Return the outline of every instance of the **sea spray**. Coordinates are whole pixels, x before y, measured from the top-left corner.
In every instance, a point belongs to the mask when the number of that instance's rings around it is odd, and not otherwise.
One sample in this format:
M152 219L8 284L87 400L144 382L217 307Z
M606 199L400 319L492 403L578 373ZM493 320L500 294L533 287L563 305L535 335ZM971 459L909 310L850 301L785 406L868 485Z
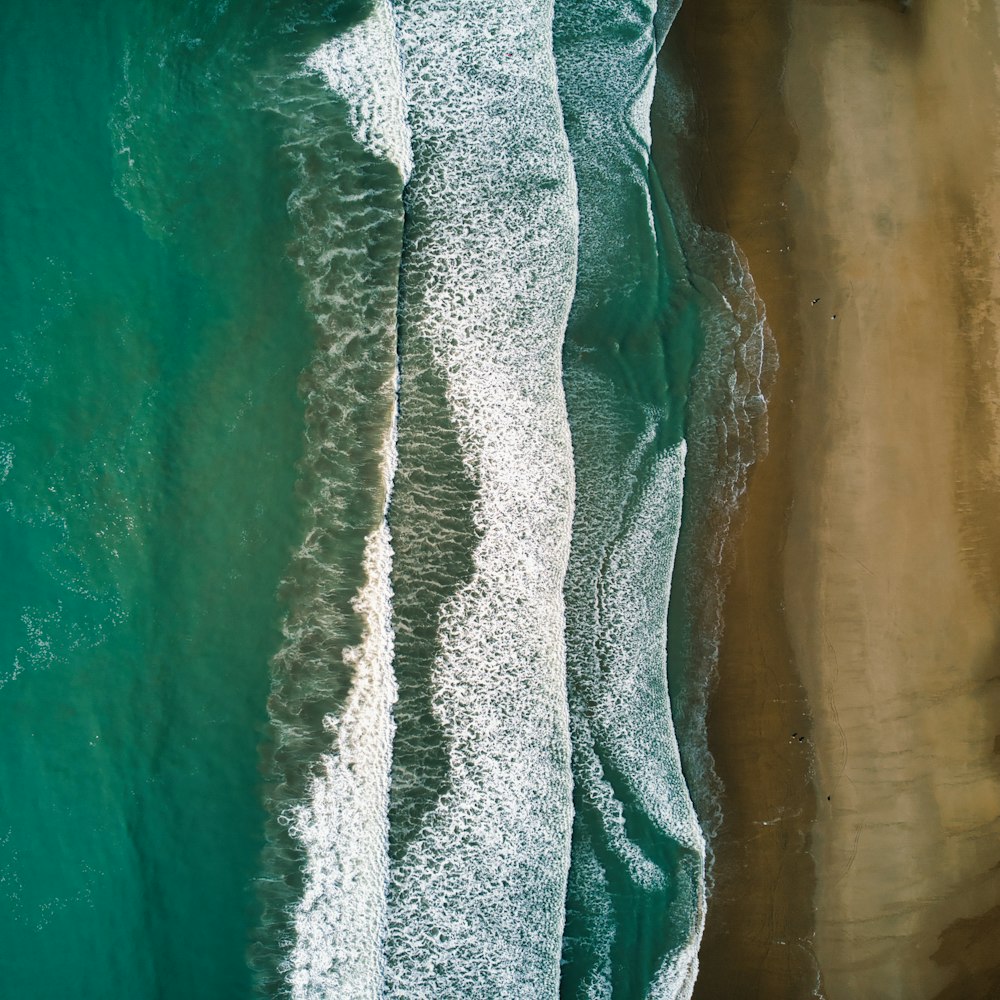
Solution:
M288 960L288 976L292 997L305 999L332 996L347 998L378 997L384 973L382 950L386 926L385 899L388 876L388 787L393 733L392 708L396 692L392 666L391 591L389 580L392 552L389 531L384 524L366 539L365 564L367 580L354 605L357 613L365 618L365 632L360 646L344 650L344 661L355 672L352 688L341 716L328 715L323 722L335 739L333 750L323 755L311 783L307 801L286 813L292 834L303 846L306 854L304 892L295 909L295 942Z
M375 0L372 10L366 17L313 52L306 62L308 68L323 73L329 88L346 102L354 138L375 156L386 159L395 164L404 182L408 181L412 168L412 156L395 16L390 0Z
M385 247L391 221L370 204L326 193L357 188L351 170L365 169L363 157L331 162L312 98L279 96L274 108L290 120L288 149L303 178L291 204L304 236L296 252L325 343L308 382L309 417L324 433L311 433L306 467L311 526L290 583L288 641L275 663L276 813L272 856L288 869L270 909L276 941L286 952L270 985L299 996L549 996L556 989L568 855L570 806L562 592L572 511L573 480L559 357L575 272L576 232L575 188L555 92L549 10L544 6L479 13L415 3L397 12L406 95L372 95L372 81L395 82L393 59L353 51L353 44L385 47L396 38L382 6L308 59L345 103L342 121L368 152L410 168L397 139L412 129L414 154L399 288L400 450L399 492L384 527L398 537L396 645L383 628L388 597L370 555L389 535L367 532L367 574L352 604L367 626L343 613L352 557L350 538L374 507L331 472L331 448L362 458L375 410L352 379L370 382L367 352L397 320L382 285L366 281L366 256ZM445 761L440 789L407 781L425 762L410 759L411 728L394 748L388 830L384 811L394 674L400 675L399 725L411 719L411 652L428 575L448 579L447 521L426 489L456 450L469 485L468 576L436 605L428 684L433 717L428 732L442 738ZM411 424L438 389L447 415L443 421ZM420 824L407 835L407 788L433 797L417 807ZM346 655L354 681L329 670L330 661ZM370 243L361 255L349 239L359 231ZM409 123L386 117L386 110L406 108ZM375 318L374 329L359 329L358 317ZM280 912L293 915L282 933Z

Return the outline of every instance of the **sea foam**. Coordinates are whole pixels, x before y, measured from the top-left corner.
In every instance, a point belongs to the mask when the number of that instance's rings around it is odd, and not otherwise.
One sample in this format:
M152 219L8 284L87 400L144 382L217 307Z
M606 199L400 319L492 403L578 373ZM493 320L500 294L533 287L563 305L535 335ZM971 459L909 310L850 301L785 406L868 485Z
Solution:
M676 437L684 421L670 407L683 404L683 387L645 385L652 391L645 405L631 387L640 360L617 355L623 337L631 337L668 376L658 337L687 336L683 330L663 330L655 306L664 283L659 230L650 184L651 108L656 77L656 55L678 5L647 0L568 0L556 6L560 90L580 191L582 211L579 278L566 369L579 491L567 588L568 671L574 771L580 812L575 829L570 915L582 938L567 945L569 973L588 997L609 997L619 988L626 963L635 994L664 999L691 995L704 923L706 846L691 799L674 731L666 667L666 617L684 493L686 444ZM582 885L578 872L602 864L606 884ZM639 949L629 936L634 931L649 945ZM616 382L600 372L624 373Z
M614 955L620 951L614 901L633 892L637 900L660 898L671 914L673 939L642 994L658 1000L688 995L668 989L693 977L705 914L704 883L705 845L686 784L673 727L666 667L666 616L683 503L686 447L683 441L666 449L659 443L660 415L649 407L644 430L638 433L620 416L616 390L603 376L578 370L569 377L571 412L587 412L588 419L574 424L579 481L588 485L579 497L567 587L568 663L574 771L582 808L574 843L573 878L578 920L585 926L587 945L574 945L580 967L587 967L588 998L613 995ZM581 883L579 874L598 863L591 839L599 829L601 856L621 867L628 881ZM651 829L636 835L636 818Z
M683 443L654 459L646 477L646 482L617 542L607 554L598 641L602 652L602 678L596 684L600 709L593 715L597 738L616 772L623 776L627 796L638 802L659 833L686 849L671 876L675 892L694 891L687 912L675 908L675 929L683 942L664 957L648 994L651 1000L671 1000L690 996L697 970L697 954L705 922L704 869L706 848L682 769L671 713L666 670L667 629L666 618L682 508L685 447Z
M312 53L306 63L308 68L323 73L330 88L347 102L355 139L377 156L384 157L396 165L404 181L408 181L412 167L412 155L399 49L397 44L395 16L389 0L377 0L368 16Z
M393 667L392 578L393 548L388 516L397 460L398 405L397 310L402 233L402 183L412 164L392 10L380 1L368 17L310 55L303 70L272 81L267 106L285 122L285 150L298 174L288 206L299 236L291 252L305 282L305 302L317 326L318 350L299 384L306 403L306 439L299 487L306 501L306 533L284 587L291 608L284 625L285 641L274 661L274 681L270 703L274 741L270 806L277 819L272 827L263 937L262 992L309 1000L372 1000L383 995L388 879L388 802L397 686ZM310 78L316 69L346 106L347 123ZM302 887L291 901L287 889L298 879Z
M659 23L656 0L559 0L555 9L559 44L559 88L566 113L582 206L587 206L581 217L580 258L577 307L597 305L620 287L621 277L617 264L635 253L627 222L637 201L643 204L651 235L656 227L648 186L651 137L649 113L655 84L657 51L663 24Z
M401 283L405 336L424 341L440 377L468 476L476 485L471 578L443 605L437 625L437 653L431 674L434 714L447 742L448 783L397 861L388 864L386 815L394 688L387 574L391 553L387 524L367 537L366 580L354 607L366 623L360 643L345 655L355 673L342 710L325 718L333 746L321 754L303 799L282 815L305 856L305 889L294 910L294 939L283 970L295 997L552 997L557 990L571 816L562 588L571 537L573 474L559 356L575 277L577 222L574 178L557 99L551 37L551 9L546 3L470 5L453 1L376 6L368 18L315 53L309 61L347 103L354 137L371 152L392 161L408 177L406 242ZM320 264L310 300L324 326L344 325L335 351L359 336L346 320L359 293L349 279L330 284L338 264L354 282L363 260L344 262L334 250L324 256L314 233L300 262ZM323 581L323 514L338 516L323 490L302 557ZM302 649L332 608L289 632L289 649ZM315 181L297 196L302 217L314 221ZM325 395L326 363L315 389L320 403Z
M471 578L445 603L438 621L438 653L431 672L434 713L448 749L448 784L391 873L387 966L387 995L444 998L542 998L556 995L572 809L571 804L562 586L569 549L573 499L573 472L561 374L561 346L574 285L577 227L575 184L557 97L548 3L420 1L399 6L399 25L414 151L414 168L408 195L403 336L425 340L444 384L467 475L478 487L472 515L476 540Z
M307 800L285 814L291 833L305 849L304 889L294 914L295 942L285 968L292 995L297 1000L337 997L349 1000L380 997L384 975L382 947L385 938L388 873L388 797L393 733L392 706L396 698L391 617L392 538L384 518L389 500L396 456L394 419L384 449L385 500L382 524L366 538L364 558L365 581L353 604L365 624L361 644L343 650L343 660L354 676L343 714L326 716L323 723L334 739L332 750L323 755L312 779Z

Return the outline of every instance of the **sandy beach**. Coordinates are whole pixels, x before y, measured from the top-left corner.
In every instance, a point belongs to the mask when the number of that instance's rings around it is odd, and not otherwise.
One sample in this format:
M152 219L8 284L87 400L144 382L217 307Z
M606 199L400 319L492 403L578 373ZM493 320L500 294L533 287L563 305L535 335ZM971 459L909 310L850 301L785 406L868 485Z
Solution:
M890 0L775 0L757 5L726 0L688 0L664 58L684 58L701 105L700 156L692 156L691 191L703 222L732 233L747 255L783 360L769 412L770 455L753 473L744 527L734 545L718 686L709 711L709 739L727 794L698 997L930 998L976 1000L1000 995L1000 538L995 514L1000 483L998 335L993 318L1000 291L1000 202L997 181L997 12L984 3L915 1L908 12Z

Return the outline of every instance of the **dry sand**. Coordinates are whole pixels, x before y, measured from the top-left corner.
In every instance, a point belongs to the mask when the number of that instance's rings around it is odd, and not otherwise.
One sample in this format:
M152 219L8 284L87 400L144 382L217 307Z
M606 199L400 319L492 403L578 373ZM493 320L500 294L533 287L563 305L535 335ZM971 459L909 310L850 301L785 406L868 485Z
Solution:
M998 180L998 13L991 0L916 0L907 14L892 0L686 0L691 11L679 34L705 102L705 168L696 185L705 220L731 231L746 252L784 358L770 413L772 454L754 473L745 530L735 550L719 684L710 715L710 740L727 787L727 822L719 843L719 887L710 916L698 997L809 997L812 989L811 945L828 1000L974 1000L1000 996L1000 386L1000 333L1000 184ZM797 765L790 731L805 733L816 767L811 787ZM803 686L813 727L795 723L802 706L796 677ZM772 61L769 55L787 44L784 76ZM773 82L769 102L760 91L768 75Z
M794 457L795 496L785 553L786 604L792 644L813 713L819 810L812 838L818 873L816 952L828 998L933 998L961 971L960 964L934 960L940 934L961 918L978 918L1000 904L1000 772L993 745L1000 726L1000 677L997 507L982 500L997 495L996 420L969 418L974 403L995 417L997 334L991 323L998 270L996 152L995 10L920 0L906 16L895 5L795 3L785 88L790 112L803 137L790 191L803 351L799 432ZM998 995L1000 980L987 993L985 981L960 991L968 999ZM1000 937L990 960L1000 968Z

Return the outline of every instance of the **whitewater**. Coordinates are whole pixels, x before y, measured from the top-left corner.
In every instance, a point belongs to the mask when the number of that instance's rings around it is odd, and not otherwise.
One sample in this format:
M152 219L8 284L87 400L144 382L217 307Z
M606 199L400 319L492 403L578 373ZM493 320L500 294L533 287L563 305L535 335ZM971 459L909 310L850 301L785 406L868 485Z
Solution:
M292 130L287 148L301 169L292 204L305 232L298 256L312 310L329 339L315 366L314 416L311 523L292 582L304 599L288 623L271 706L278 747L272 866L296 864L301 873L294 901L277 893L270 914L279 957L270 987L299 1000L398 997L690 997L703 921L705 845L681 771L666 681L666 611L683 501L686 443L669 437L664 405L642 404L639 434L619 422L620 388L563 355L574 320L613 285L611 258L630 252L618 219L639 204L647 222L643 248L656 259L654 208L648 187L650 103L665 15L649 4L561 6L546 2L376 1L368 13L308 56L300 72L319 76L344 107L346 125L365 157L390 164L398 179L399 215L366 206L363 187L324 214L317 209L323 173L311 167L314 111ZM665 911L669 932L631 994L621 992L631 931L618 908L629 895ZM362 516L343 518L350 486L324 479L323 453L348 438L373 467ZM334 540L330 525L364 536L357 585L344 616L343 586L351 574L323 552ZM585 44L553 45L573 16L582 24L624 26L624 45L608 47L596 29ZM373 285L363 270L376 249L399 269ZM350 164L323 162L327 180L351 190ZM335 404L333 381L352 386L354 409ZM591 210L595 190L621 179L602 211ZM368 250L342 249L353 226L366 234ZM576 984L563 970L584 951L587 971ZM312 646L321 630L352 640ZM601 122L601 109L617 104L625 115ZM567 907L576 908L577 927L568 938ZM311 692L295 694L304 675Z

